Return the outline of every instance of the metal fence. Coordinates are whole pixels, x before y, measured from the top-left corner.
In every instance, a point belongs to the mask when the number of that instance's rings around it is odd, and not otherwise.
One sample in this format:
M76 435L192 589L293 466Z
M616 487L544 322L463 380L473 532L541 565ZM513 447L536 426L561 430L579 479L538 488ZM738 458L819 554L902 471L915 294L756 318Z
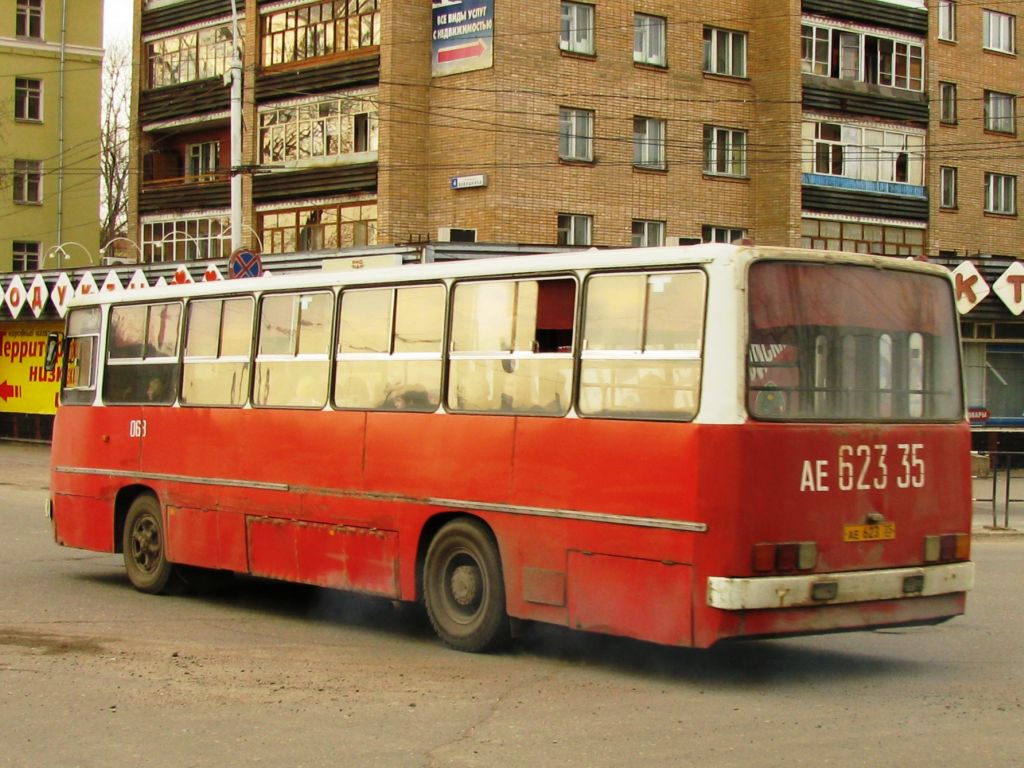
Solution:
M991 496L973 496L973 502L987 503L991 504L991 527L997 529L1010 529L1011 504L1024 502L1024 498L1020 498L1011 496L1014 483L1014 471L1016 470L1018 480L1024 481L1024 472L1020 469L1024 461L1024 451L993 451L981 454L974 454L975 458L988 459L987 471L991 478ZM975 474L974 478L989 479L986 475ZM999 520L1000 504L1002 513L1001 525ZM973 488L978 489L978 483Z

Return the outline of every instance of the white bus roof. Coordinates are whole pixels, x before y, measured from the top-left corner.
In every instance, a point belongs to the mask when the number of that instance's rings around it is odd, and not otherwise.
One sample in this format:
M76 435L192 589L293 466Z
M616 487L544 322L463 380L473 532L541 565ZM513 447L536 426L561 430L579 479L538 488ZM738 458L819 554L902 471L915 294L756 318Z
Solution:
M581 270L604 269L630 269L696 266L714 263L744 265L759 259L786 259L848 264L929 273L948 277L948 271L943 267L907 259L829 251L709 243L700 245L590 250L553 254L521 255L404 265L384 268L294 272L266 277L217 281L92 293L74 297L69 303L69 308L107 303L134 302L259 292L402 283L419 283L454 279L568 273Z

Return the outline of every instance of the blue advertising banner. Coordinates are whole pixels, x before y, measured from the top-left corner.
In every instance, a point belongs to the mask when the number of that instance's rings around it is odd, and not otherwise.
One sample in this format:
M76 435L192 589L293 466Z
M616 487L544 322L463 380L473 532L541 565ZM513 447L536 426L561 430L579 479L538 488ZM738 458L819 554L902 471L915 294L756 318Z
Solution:
M493 65L493 0L432 0L432 76L437 77L489 68Z

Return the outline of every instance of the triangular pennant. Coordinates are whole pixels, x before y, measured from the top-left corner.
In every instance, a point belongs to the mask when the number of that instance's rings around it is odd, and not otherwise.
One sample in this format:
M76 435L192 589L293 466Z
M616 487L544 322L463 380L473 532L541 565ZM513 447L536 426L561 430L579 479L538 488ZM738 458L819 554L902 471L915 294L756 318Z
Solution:
M215 264L208 264L202 278L204 282L211 282L221 280L224 278L218 268Z
M127 290L137 290L144 289L149 287L149 282L141 268L137 268L132 275L126 287Z
M98 292L98 288L94 278L91 272L86 272L80 280L75 292L75 296L81 296Z
M171 283L179 285L190 284L194 283L194 279L186 266L179 266L176 270L172 278Z
M111 270L107 275L100 289L105 292L116 292L124 290L120 279L115 271Z

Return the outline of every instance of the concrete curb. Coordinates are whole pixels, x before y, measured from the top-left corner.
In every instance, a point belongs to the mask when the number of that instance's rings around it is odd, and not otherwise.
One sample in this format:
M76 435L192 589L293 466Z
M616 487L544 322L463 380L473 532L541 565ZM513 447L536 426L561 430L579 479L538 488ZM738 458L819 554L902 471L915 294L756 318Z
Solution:
M1024 539L1024 530L1012 528L993 528L990 526L972 528L971 534L974 539L984 538L989 539Z

